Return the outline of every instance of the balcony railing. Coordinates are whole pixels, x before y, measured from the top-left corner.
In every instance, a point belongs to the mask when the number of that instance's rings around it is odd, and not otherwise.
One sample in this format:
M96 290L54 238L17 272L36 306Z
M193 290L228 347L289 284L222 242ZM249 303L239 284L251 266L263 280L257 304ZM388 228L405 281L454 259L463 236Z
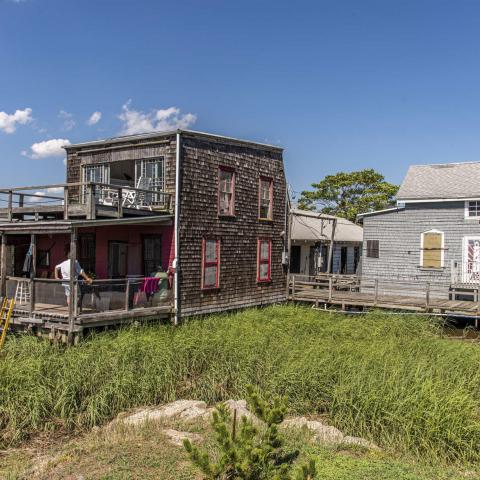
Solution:
M109 216L122 217L126 211L140 210L147 211L172 211L172 195L157 189L146 189L95 182L76 182L50 185L19 187L8 189L0 189L0 216L6 217L7 221L12 221L14 217L35 217L50 218L48 216L68 218L72 216L84 216L89 219L96 218L98 211L109 212Z
M480 261L469 261L465 262L454 261L452 264L452 284L480 284Z

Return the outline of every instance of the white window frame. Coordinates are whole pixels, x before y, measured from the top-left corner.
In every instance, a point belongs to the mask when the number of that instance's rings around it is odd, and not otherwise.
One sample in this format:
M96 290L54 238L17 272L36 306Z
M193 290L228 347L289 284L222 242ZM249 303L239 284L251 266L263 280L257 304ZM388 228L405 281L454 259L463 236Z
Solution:
M464 213L465 219L480 219L480 214L475 216L470 216L469 213L469 203L472 202L477 202L478 204L478 209L480 212L480 200L476 199L473 199L469 200L465 200L464 205Z
M441 234L441 257L440 268L444 268L445 264L445 236L444 232L437 229L431 229L423 232L422 231L421 236L420 262L419 264L420 268L423 268L429 270L435 270L435 268L428 267L424 267L423 264L424 242L424 235L430 233Z

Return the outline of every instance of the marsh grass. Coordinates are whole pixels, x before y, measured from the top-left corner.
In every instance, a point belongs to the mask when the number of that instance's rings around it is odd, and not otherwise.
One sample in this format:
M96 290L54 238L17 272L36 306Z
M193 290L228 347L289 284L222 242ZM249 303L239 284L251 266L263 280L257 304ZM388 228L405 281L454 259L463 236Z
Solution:
M324 313L301 307L279 306L260 310L254 309L230 315L218 315L192 321L178 329L167 326L140 327L100 334L76 347L65 350L31 337L11 337L0 357L0 433L3 446L14 444L30 433L61 428L79 430L104 423L122 411L136 406L163 403L179 398L202 399L211 404L232 397L244 397L246 385L253 383L270 392L288 396L290 412L305 414L328 414L332 422L346 433L371 439L385 448L438 461L477 462L480 458L480 372L480 348L476 345L441 338L438 324L421 317L393 317L377 313L354 318Z

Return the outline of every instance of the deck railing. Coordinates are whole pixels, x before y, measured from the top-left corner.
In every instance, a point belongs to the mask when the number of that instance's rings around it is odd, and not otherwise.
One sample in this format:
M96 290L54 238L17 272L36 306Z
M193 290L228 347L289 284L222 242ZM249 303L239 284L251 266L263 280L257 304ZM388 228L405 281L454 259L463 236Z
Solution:
M480 261L466 261L468 262L453 261L451 270L452 274L452 284L465 284L469 285L474 284L480 284Z
M430 308L435 300L470 300L476 303L480 311L480 283L473 285L467 290L447 286L445 283L408 278L396 278L347 275L334 275L304 276L294 274L289 277L289 295L292 300L308 297L314 298L318 297L329 301L345 297L345 292L350 292L352 298L357 297L359 301L366 298L375 305L378 303L387 301L391 304L398 304L399 308L415 299L415 303L422 303L425 309Z
M2 206L8 221L12 221L15 214L48 216L49 213L63 213L63 218L68 219L72 211L78 212L78 206L88 218L95 218L97 207L106 207L116 212L116 217L122 217L125 209L148 210L152 211L165 210L171 211L173 198L171 194L155 188L150 189L136 188L132 186L119 185L96 182L76 182L59 184L19 187L8 189L0 189L0 210Z
M12 277L7 277L6 288L7 297L16 299L15 309L34 315L68 318L69 312L67 304L67 295L73 303L73 318L79 318L100 313L124 311L171 305L172 292L168 287L166 279L159 279L158 288L146 292L144 288L145 279L141 277L114 279L98 279L89 284L83 280L75 280L73 291L69 292L69 282L64 280L36 278Z

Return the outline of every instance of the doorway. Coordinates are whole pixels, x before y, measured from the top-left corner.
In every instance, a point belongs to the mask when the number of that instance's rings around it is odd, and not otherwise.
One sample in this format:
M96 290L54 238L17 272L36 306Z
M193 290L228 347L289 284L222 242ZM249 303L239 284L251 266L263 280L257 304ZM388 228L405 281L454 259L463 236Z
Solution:
M108 248L108 272L109 278L116 278L125 277L127 273L128 244L126 242L118 241L109 241Z
M298 274L300 273L301 257L301 246L296 245L292 245L291 248L290 270L290 273Z

